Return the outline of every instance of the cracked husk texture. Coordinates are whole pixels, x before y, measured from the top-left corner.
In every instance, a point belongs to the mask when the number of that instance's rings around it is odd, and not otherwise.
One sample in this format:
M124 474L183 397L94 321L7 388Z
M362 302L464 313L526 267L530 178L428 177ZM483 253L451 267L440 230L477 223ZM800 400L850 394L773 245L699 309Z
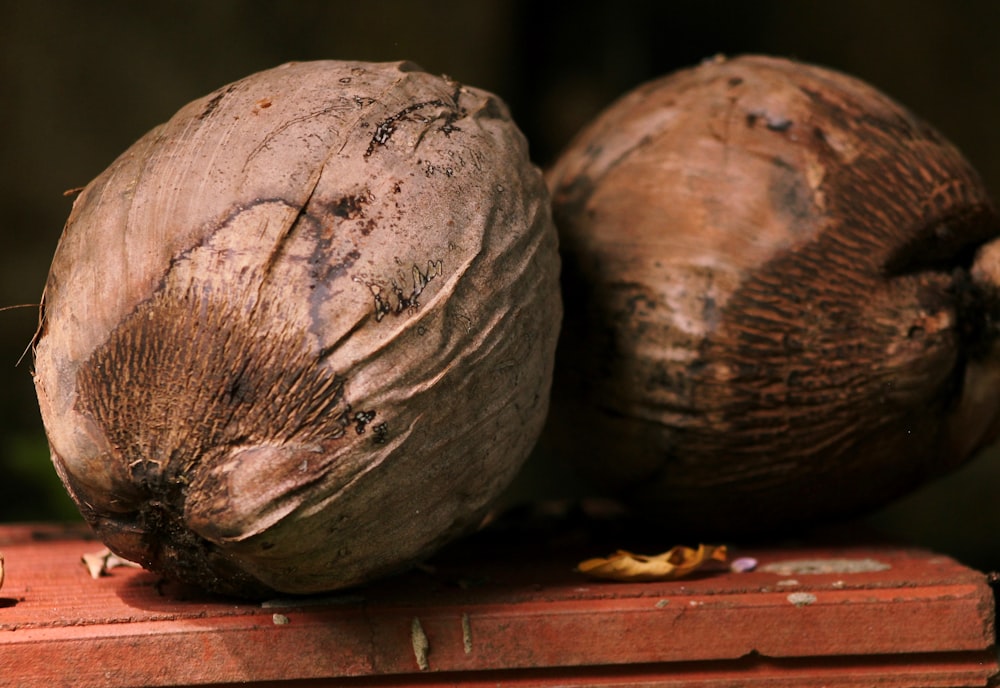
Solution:
M528 455L546 415L555 343L561 318L556 239L543 180L504 104L491 94L425 73L413 65L330 62L291 63L242 79L190 104L132 146L78 196L58 247L46 286L35 353L35 384L54 464L85 518L114 552L170 577L229 594L310 593L354 585L405 567L476 524Z
M993 205L977 175L954 147L922 121L871 87L834 71L781 59L752 56L714 60L641 86L608 108L567 149L548 176L563 253L566 315L554 386L552 443L612 493L685 534L773 533L874 508L967 459L996 436L1000 389L994 340L997 318L998 224Z

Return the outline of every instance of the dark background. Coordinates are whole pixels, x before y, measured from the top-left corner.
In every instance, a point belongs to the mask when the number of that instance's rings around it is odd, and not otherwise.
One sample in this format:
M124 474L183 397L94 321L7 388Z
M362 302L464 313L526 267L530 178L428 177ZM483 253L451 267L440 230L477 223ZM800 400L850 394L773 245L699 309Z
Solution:
M447 2L370 1L366 2L179 0L164 3L0 0L0 270L0 306L39 302L50 259L72 200L62 192L86 184L146 130L170 117L183 104L237 78L287 61L329 58L372 60L412 59L427 69L502 95L531 142L533 156L540 165L548 164L575 131L609 101L641 82L719 53L759 52L795 57L846 71L871 82L930 121L966 153L995 194L1000 190L1000 3L983 1L697 2L474 0ZM36 309L0 311L0 521L67 518L76 516L51 467L30 380L30 357L17 364L35 329ZM969 467L879 514L872 522L893 535L940 549L981 568L1000 568L1000 451L992 451Z

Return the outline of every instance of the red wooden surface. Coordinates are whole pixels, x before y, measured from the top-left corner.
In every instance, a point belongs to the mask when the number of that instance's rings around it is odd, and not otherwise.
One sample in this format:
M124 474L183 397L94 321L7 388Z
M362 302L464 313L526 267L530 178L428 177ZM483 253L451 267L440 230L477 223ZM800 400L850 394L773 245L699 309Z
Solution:
M994 647L993 596L984 575L929 552L877 545L769 548L740 553L758 558L761 569L739 574L720 569L692 579L658 583L621 584L588 580L572 569L581 558L609 553L604 546L573 536L527 539L527 533L476 536L446 551L426 568L356 590L319 598L249 603L214 597L174 584L163 584L147 571L117 568L98 580L91 579L79 557L101 545L81 538L78 530L23 526L0 528L0 551L5 555L7 578L0 595L0 686L156 686L295 681L301 686L330 685L325 679L339 677L337 685L510 686L587 685L640 686L709 685L949 686L986 685L999 671ZM800 560L872 560L888 566L881 571L812 573L762 570L768 564ZM413 636L416 623L426 638L426 652Z

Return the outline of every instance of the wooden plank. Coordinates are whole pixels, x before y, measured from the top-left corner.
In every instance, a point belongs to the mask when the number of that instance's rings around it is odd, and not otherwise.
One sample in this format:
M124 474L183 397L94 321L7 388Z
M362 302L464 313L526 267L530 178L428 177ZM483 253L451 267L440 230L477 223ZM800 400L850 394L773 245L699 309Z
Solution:
M571 685L674 685L685 675L688 685L755 685L771 680L848 686L864 677L889 685L984 685L995 673L993 596L984 575L934 553L882 545L808 546L752 549L761 566L749 574L718 571L685 581L631 584L587 580L572 569L579 559L608 553L589 540L482 534L447 550L425 568L352 591L325 597L250 603L209 596L136 569L115 568L110 575L93 581L80 561L81 554L101 547L78 531L24 526L0 528L0 548L7 560L7 580L0 594L0 685L152 686L271 682L339 677L358 685L446 684Z

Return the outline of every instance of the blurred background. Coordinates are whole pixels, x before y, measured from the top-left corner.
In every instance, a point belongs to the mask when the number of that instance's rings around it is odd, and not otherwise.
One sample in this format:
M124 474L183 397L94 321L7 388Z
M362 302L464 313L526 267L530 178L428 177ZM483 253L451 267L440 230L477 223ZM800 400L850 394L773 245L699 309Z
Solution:
M38 304L51 258L73 198L63 192L86 184L145 131L168 118L182 105L242 76L294 59L408 60L503 96L530 141L535 161L546 166L581 125L617 96L644 81L719 53L759 52L794 57L846 71L869 81L931 122L966 153L996 195L1000 189L1000 3L989 1L902 0L817 2L578 0L572 3L535 0L486 0L407 2L400 0L263 2L259 0L173 0L164 3L0 0L0 238L0 305ZM21 359L38 322L35 307L0 311L0 522L78 518L51 466L32 387L30 356ZM991 451L965 469L890 507L869 521L893 536L941 550L982 569L1000 570L1000 451Z

